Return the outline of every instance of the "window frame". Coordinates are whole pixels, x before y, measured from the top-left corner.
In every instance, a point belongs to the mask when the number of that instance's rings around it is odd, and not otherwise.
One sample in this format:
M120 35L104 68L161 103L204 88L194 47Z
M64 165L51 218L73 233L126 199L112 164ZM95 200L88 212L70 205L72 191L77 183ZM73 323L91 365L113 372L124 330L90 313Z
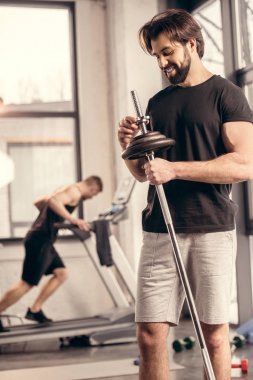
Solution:
M24 1L0 0L0 7L4 5L9 7L13 6L18 7L22 7L56 9L68 9L69 15L70 37L71 41L70 45L71 49L70 53L73 97L73 111L21 111L10 111L6 110L6 113L0 114L0 118L65 118L69 118L73 119L74 131L75 171L75 176L77 181L80 181L82 177L81 152L80 135L80 121L79 112L78 89L77 62L77 44L76 27L75 6L75 2L71 1L51 1L47 0L31 1L30 0ZM0 237L0 243L9 243L22 241L23 237ZM84 213L82 204L80 204L77 211L80 218L83 218ZM71 235L67 236L60 236L61 239L72 239ZM8 185L8 192L10 195L10 185Z

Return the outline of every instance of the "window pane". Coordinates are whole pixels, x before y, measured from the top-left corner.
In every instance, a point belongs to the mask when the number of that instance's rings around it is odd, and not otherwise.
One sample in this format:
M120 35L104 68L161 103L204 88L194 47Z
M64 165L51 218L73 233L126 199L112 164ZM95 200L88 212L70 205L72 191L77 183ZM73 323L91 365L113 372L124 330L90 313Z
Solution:
M74 120L70 118L25 118L11 119L7 119L0 119L0 149L11 157L14 163L15 173L14 179L8 187L6 186L0 190L0 196L2 207L2 211L0 214L0 237L22 237L38 213L32 202L37 197L49 194L59 187L76 181L74 131Z
M253 83L251 83L247 85L244 88L245 94L247 98L252 109L253 109Z
M198 21L202 28L202 32L205 44L205 52L202 61L211 72L224 76L224 65L223 48L222 25L221 16L220 1L216 0L215 1L209 2L194 14L194 18Z
M240 68L252 63L253 59L253 0L238 0L239 10L239 25L238 25L240 36L240 44L241 44L240 48L242 56L238 58L240 58L240 65L239 63Z
M70 24L69 11L67 8L52 8L20 6L8 6L0 5L0 49L1 53L0 68L0 95L5 105L9 105L11 110L11 105L26 105L25 110L41 110L58 111L56 110L68 111L73 109L72 79L71 64L71 53Z

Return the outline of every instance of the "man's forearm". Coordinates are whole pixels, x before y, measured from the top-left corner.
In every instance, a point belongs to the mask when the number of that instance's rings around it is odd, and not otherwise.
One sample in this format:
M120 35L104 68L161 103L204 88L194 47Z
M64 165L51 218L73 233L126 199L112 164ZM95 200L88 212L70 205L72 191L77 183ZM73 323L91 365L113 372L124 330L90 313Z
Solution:
M233 152L209 161L178 162L172 163L173 170L175 173L175 179L180 179L187 180L210 183L216 183L223 184L240 182L249 180L253 178L253 161L252 157L244 157L240 155L235 152Z

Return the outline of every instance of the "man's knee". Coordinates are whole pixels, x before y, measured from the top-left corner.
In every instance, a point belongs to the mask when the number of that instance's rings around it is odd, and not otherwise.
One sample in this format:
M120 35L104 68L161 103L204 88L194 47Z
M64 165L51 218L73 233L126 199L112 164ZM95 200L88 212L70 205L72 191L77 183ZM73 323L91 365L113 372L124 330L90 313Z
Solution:
M54 274L56 278L57 278L60 283L62 283L66 281L68 277L68 272L66 268L58 268L54 270Z
M168 325L165 323L139 323L138 325L137 332L137 336L138 342L140 349L144 349L145 350L150 348L154 348L162 345L167 344L168 330Z
M24 294L25 293L32 289L34 285L32 285L22 279L21 279L19 283L19 288L23 290Z
M225 344L229 344L229 329L227 325L223 325L203 326L203 331L205 336L205 340L208 348L213 350L217 350Z

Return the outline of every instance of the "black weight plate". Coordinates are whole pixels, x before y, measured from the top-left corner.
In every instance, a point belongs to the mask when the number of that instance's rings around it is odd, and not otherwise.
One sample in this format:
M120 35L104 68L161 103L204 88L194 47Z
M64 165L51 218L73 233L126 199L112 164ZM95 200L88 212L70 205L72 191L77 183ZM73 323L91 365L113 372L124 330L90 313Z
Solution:
M131 160L146 157L147 154L150 153L154 152L158 150L163 150L168 149L175 145L175 141L173 139L169 139L162 137L163 138L160 137L164 135L160 135L159 138L145 140L145 144L144 141L139 139L138 144L135 139L134 144L131 143L128 147L122 154L122 158Z

